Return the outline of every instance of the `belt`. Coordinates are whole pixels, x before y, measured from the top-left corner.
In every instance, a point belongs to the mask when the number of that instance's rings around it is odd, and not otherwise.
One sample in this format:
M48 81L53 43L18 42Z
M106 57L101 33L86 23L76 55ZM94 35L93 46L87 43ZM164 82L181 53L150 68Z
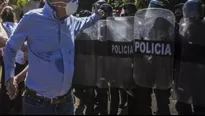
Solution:
M29 97L36 98L34 99L45 101L43 102L47 102L51 104L56 104L68 102L72 101L72 97L71 92L72 89L69 90L65 95L56 97L51 99L40 95L34 90L30 89L27 87L26 88L25 95Z

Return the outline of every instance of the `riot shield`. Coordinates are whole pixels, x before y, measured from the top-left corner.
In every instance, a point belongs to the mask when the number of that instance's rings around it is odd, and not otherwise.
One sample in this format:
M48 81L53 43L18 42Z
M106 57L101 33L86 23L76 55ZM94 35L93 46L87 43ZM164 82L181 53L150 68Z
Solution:
M205 41L204 39L205 35L204 31L205 27L205 23L201 21L195 22L190 21L185 19L184 18L180 24L180 28L181 50L179 67L177 71L178 72L175 79L174 89L175 91L177 101L178 101L189 104L193 104L195 108L195 106L201 106L205 107L205 93L203 89L204 87L205 89L205 77L204 79L205 73L205 58L204 54L205 50Z
M74 74L73 85L91 86L96 86L96 57L95 50L96 42L98 38L97 34L98 24L97 22L96 24L84 30L79 34L77 36L75 42L75 67Z
M164 89L170 88L172 84L173 79L173 75L174 47L174 32L175 18L174 14L170 11L166 9L156 8L146 8L148 9L143 9L138 11L135 15L134 24L134 53L135 51L134 60L134 79L136 84L145 87L149 88Z
M133 41L133 37L134 17L108 17L104 23L103 26L98 26L101 27L101 32L99 33L102 37L102 41L106 42L106 47L103 48L105 52L105 56L103 57L98 56L98 67L97 86L101 88L105 88L109 87L116 88L114 87L121 88L129 88L131 87L133 82L134 82L133 77L133 68L132 64L133 60L133 44L132 46Z

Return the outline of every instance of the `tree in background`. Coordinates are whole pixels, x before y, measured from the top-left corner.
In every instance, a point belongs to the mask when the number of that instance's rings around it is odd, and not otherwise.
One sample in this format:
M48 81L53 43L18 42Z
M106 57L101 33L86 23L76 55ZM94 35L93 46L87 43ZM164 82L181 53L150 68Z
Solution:
M107 2L113 6L115 8L119 8L125 3L134 3L138 9L146 8L148 6L149 0L107 0Z
M9 5L11 5L15 10L16 15L18 20L20 19L21 9L22 7L26 5L29 1L30 0L11 0L9 1Z
M134 0L134 4L136 5L137 9L140 9L147 8L150 0Z
M115 8L120 8L123 3L134 3L136 5L137 9L147 8L150 1L151 0L107 0L107 2L113 6ZM169 5L168 9L173 10L175 9L173 9L175 5L179 3L183 3L187 1L188 0L167 0L169 1ZM201 0L204 1L205 3L205 0Z
M82 10L87 10L91 11L92 7L92 4L96 2L97 1L99 0L79 0L79 5L78 12Z
M123 3L134 3L138 9L146 8L148 5L150 0L106 0L107 2L108 3L112 5L114 9L120 9ZM79 0L79 7L78 11L84 10L88 10L91 11L92 5L94 3L99 0ZM22 7L28 3L30 1L28 0L10 0L9 4L10 3L15 9L18 9ZM174 6L175 5L179 3L183 3L187 1L188 0L169 0L170 2L170 9L173 10Z
M14 6L19 8L25 5L30 1L28 0L10 0L9 3L9 4L14 5Z
M114 8L116 7L120 7L123 3L127 3L129 2L134 3L137 7L138 9L145 8L147 7L150 0L106 0L107 2L107 3L111 4ZM91 10L92 4L96 2L98 0L79 0L79 10ZM24 6L25 5L30 1L28 0L10 0L10 4L14 5L14 6L19 8L20 7ZM179 3L187 1L188 0L169 0L170 2L170 6L173 6Z

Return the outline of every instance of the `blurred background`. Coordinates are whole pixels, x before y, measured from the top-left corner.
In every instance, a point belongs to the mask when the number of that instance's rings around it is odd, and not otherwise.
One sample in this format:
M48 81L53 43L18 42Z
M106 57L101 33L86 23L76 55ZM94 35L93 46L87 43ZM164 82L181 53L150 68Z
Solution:
M10 0L9 3L11 5L16 9L15 11L19 14L25 13L26 12L31 9L36 8L36 6L38 6L41 0ZM123 3L127 3L129 2L134 3L137 7L139 9L145 8L147 7L150 0L104 0L108 3L112 5L114 9L113 8L113 12L117 17L121 11L120 10ZM85 10L91 10L92 4L96 2L98 0L79 0L79 6L78 11ZM183 3L187 0L169 0L170 2L170 9L173 9L176 4L181 3ZM204 2L205 4L205 0L201 0ZM17 16L19 16L18 14Z

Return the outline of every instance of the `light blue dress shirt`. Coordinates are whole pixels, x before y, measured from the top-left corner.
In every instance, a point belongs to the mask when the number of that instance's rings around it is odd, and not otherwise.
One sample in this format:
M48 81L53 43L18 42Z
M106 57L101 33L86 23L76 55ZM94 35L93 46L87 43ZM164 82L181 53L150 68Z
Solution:
M3 26L5 30L6 31L8 36L10 37L10 36L17 26L18 23L8 22L3 22Z
M63 20L59 20L56 16L56 12L46 3L43 9L37 9L30 11L24 15L13 34L10 37L6 45L4 56L5 70L5 76L6 80L14 76L15 61L15 57L17 52L22 46L25 41L27 41L28 47L28 59L29 67L26 79L26 86L29 88L35 90L39 94L49 98L54 98L58 96L62 96L68 92L71 86L73 77L74 69L74 56L75 50L74 43L74 39L77 34L84 29L92 25L99 20L99 16L96 12L89 17L83 18L79 18L71 16Z
M18 24L19 23L9 22L3 22L3 26L9 38L10 36L14 31ZM16 59L16 63L24 65L26 62L24 58L24 52L20 50L17 52L16 58L14 59Z

